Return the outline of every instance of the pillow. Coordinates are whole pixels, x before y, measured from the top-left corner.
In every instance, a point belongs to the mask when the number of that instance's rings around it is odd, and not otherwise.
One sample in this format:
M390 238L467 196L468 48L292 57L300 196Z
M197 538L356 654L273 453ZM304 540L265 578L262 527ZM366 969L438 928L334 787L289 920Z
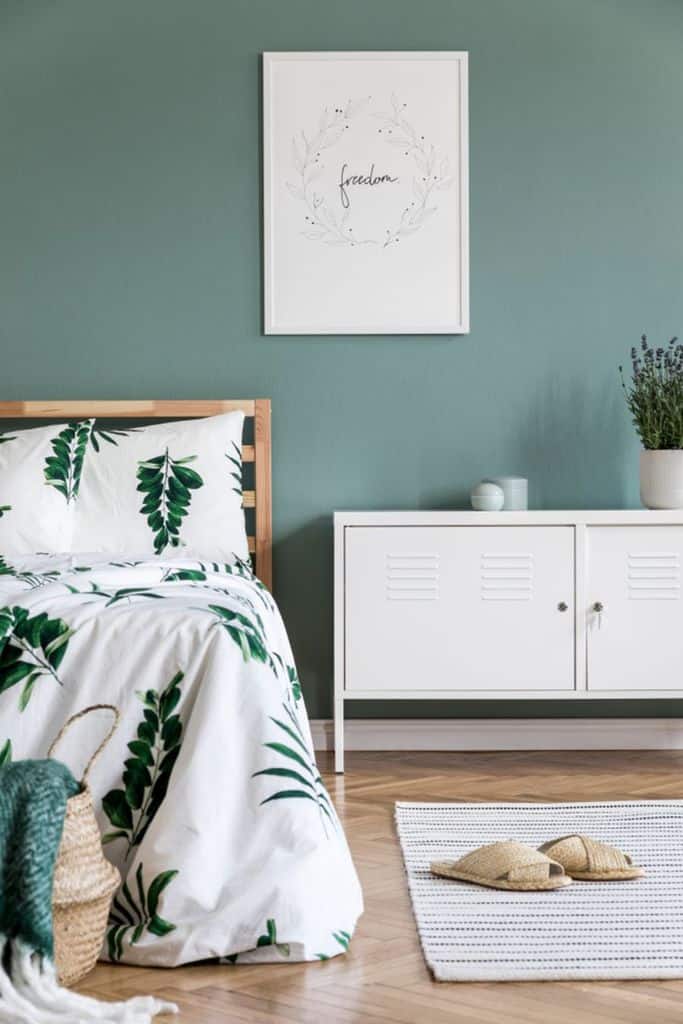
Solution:
M75 502L78 496L84 462L94 420L0 433L0 551L4 554L61 553L70 551L73 530Z
M120 430L95 425L84 471L76 514L72 550L82 552L128 553L145 556L181 549L184 555L217 560L249 559L242 499L242 469L241 448L244 414L238 411L209 418Z

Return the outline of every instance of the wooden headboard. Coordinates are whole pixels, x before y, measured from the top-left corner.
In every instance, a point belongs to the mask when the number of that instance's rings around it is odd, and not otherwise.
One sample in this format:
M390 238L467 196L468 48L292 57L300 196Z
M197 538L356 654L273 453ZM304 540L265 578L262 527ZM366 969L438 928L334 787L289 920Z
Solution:
M97 400L0 402L0 419L43 419L68 420L91 417L126 420L131 418L152 419L182 419L206 417L232 411L243 411L247 421L253 420L253 443L243 444L242 452L243 462L254 464L253 489L245 489L243 493L244 509L254 509L254 531L248 531L249 549L255 559L255 571L268 588L272 589L272 508L271 485L271 399L245 399L241 400L161 400L101 401Z

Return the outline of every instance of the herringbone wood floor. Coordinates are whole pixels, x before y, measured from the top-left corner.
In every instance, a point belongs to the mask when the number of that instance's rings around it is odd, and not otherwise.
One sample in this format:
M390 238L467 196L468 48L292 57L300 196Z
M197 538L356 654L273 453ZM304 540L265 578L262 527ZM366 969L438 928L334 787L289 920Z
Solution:
M181 1018L156 1018L186 1024L293 1024L501 1024L630 1024L683 1022L683 982L503 983L454 984L433 982L423 960L413 920L392 818L395 800L433 801L654 799L683 797L683 754L670 752L478 753L358 753L349 755L347 775L336 777L328 771L326 778L344 823L364 889L366 908L349 955L325 963L239 967L199 965L169 971L100 965L81 986L81 991L115 999L150 991L180 1004Z

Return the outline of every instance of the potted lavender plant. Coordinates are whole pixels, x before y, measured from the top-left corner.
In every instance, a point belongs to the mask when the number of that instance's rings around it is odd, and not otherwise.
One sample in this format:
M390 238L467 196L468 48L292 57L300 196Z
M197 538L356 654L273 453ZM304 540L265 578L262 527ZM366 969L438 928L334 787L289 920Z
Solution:
M640 458L640 482L641 502L648 508L661 509L683 508L683 344L673 337L667 347L654 349L648 345L647 338L643 334L640 349L631 349L632 376L628 385L624 380L623 367L619 368L627 404L643 447Z

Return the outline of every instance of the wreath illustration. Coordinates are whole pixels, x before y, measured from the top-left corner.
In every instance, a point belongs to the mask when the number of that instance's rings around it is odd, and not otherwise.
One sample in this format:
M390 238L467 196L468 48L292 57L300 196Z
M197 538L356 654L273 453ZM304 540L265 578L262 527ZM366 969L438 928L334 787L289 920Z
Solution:
M385 249L420 230L438 210L438 191L450 188L454 180L448 158L441 155L434 145L426 142L405 116L406 103L400 103L396 95L391 95L391 111L371 114L382 125L377 129L387 145L401 149L405 156L411 157L415 170L412 181L412 199L380 237L357 237L349 220L351 211L348 207L338 214L314 186L325 170L322 155L340 141L358 115L365 111L373 98L369 96L348 100L345 107L323 108L316 131L309 136L302 130L292 141L292 157L298 180L284 182L292 196L306 207L304 237L330 246L378 245Z

